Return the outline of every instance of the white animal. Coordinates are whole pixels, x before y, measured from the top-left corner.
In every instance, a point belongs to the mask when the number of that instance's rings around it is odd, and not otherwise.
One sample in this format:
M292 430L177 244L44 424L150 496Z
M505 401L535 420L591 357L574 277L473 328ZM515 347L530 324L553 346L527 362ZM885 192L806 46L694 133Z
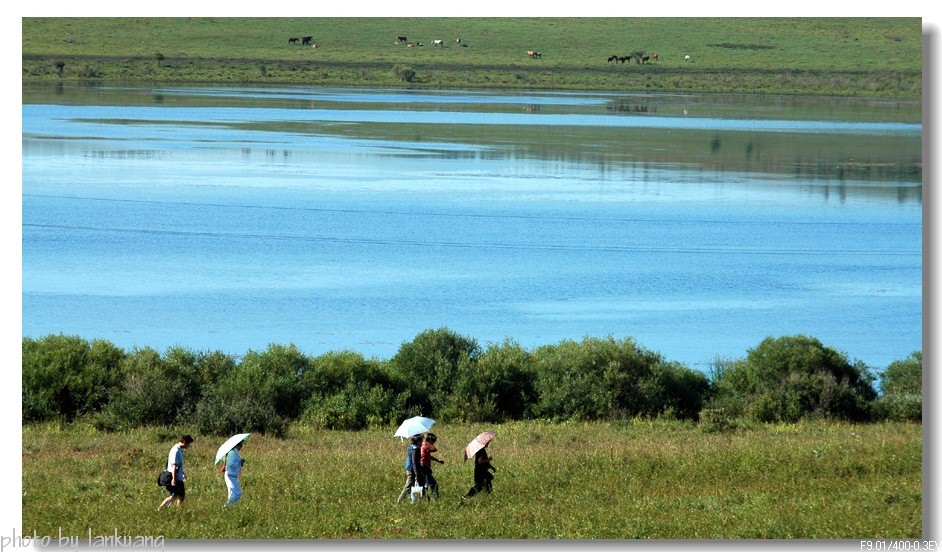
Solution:
M690 61L691 58L690 55L685 55L684 57L684 61L686 62Z
M443 40L441 39L434 39L431 44L434 46L443 46Z

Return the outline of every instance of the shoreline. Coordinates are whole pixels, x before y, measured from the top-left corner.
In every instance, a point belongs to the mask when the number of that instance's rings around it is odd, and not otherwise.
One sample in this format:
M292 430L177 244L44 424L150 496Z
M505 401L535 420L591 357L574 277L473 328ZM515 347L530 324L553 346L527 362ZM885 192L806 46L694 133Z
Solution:
M715 93L876 98L906 101L921 100L922 72L901 70L847 71L808 69L691 68L685 67L641 66L622 71L608 67L569 67L549 68L511 64L489 64L470 68L448 63L411 64L409 69L416 74L407 82L397 75L403 70L400 64L390 61L334 61L300 62L278 59L212 59L164 58L156 68L153 59L137 57L23 55L22 85L58 83L133 84L202 84L379 87L411 89L474 90L524 90L580 92L669 93Z

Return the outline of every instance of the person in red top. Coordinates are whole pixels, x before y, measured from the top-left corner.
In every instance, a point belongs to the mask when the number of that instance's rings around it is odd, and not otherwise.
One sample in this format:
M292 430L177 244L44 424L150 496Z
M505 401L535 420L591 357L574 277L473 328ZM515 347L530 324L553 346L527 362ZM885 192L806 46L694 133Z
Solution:
M435 444L437 437L434 433L427 433L420 449L420 464L421 470L424 480L425 494L428 500L431 500L431 494L434 493L435 497L439 498L439 490L437 482L432 474L431 463L433 461L444 465L444 461L434 457L431 453L437 451Z

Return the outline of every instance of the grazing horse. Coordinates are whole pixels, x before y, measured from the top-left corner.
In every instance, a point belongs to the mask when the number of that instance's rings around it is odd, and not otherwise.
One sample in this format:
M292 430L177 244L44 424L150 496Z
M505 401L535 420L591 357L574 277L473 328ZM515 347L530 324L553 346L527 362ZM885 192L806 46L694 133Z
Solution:
M456 44L461 44L461 38L459 37L460 38L456 38Z
M526 52L528 57L533 58L541 58L542 56L541 52L539 52L531 50L527 50Z
M690 55L685 55L684 57L684 61L687 62L689 62L691 59Z
M646 63L650 58L650 56L643 56L641 59L641 63Z
M443 40L441 39L435 39L430 43L434 46L443 46Z
M610 62L616 61L618 60L618 56L613 54L613 55L608 58L607 61Z
M292 37L288 39L288 43L291 44L296 44L299 42L299 38L293 37Z
M401 35L397 37L397 41L401 43L403 43L407 42L407 36L403 35Z
M313 36L304 36L306 37L302 37L302 45L307 45L311 44L313 40Z
M655 53L650 56L652 61L658 61L659 57L657 53Z

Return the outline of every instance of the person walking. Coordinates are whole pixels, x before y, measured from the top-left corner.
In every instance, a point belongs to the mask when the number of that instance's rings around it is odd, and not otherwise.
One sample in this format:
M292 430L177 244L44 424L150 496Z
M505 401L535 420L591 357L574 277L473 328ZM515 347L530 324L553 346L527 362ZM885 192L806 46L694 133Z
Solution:
M225 482L228 492L228 498L223 507L234 506L242 496L242 490L239 481L239 477L243 468L245 461L239 454L245 442L241 440L234 448L227 453L225 462L222 468L224 475Z
M187 480L184 470L184 450L188 448L194 441L193 437L188 434L181 437L180 441L171 448L168 455L167 469L171 474L171 479L169 484L165 486L170 495L161 502L158 510L168 506L175 501L178 507L182 507L185 497L185 484Z
M431 464L432 461L444 464L444 461L434 457L431 453L437 451L435 444L437 440L437 436L431 432L426 434L423 442L420 448L420 463L423 480L422 484L425 490L426 498L431 501L431 495L434 493L436 499L439 498L439 488L437 482L432 473Z
M421 434L410 436L410 443L407 447L406 452L405 466L406 474L406 482L396 502L401 503L404 499L410 493L413 486L422 482L421 476L420 455L420 443L422 439Z
M490 493L492 490L492 481L494 477L490 472L492 471L496 472L497 470L491 463L492 458L488 456L486 444L475 453L474 462L474 484L469 490L467 494L461 497L461 499L470 498L482 491Z

